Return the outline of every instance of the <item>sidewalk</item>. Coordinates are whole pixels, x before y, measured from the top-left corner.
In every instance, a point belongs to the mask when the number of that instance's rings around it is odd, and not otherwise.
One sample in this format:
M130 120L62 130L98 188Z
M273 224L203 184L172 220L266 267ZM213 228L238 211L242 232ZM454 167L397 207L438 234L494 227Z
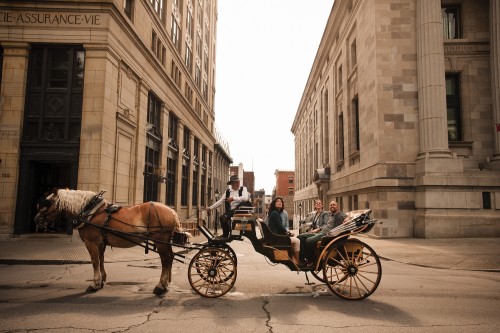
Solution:
M459 270L493 271L500 272L500 238L421 239L413 238L379 239L363 235L355 237L370 245L382 259L413 265L436 268ZM0 241L0 264L50 265L57 264L85 264L90 263L90 258L76 231L73 236L58 234L32 234ZM156 258L156 254L152 252L145 254L145 249L137 246L132 248L124 249L106 247L105 262L117 262L140 261ZM204 243L207 239L203 236L197 236L190 240L194 243ZM187 251L178 247L174 252Z

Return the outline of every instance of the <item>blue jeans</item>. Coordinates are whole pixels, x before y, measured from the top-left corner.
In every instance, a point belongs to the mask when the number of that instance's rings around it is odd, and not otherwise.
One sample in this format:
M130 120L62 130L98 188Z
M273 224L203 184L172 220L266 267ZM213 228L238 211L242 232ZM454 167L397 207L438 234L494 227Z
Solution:
M300 259L302 260L306 259L310 261L314 261L314 255L316 244L320 239L326 235L320 232L321 233L308 233L300 234L296 237L300 239L300 248L301 246L300 254Z

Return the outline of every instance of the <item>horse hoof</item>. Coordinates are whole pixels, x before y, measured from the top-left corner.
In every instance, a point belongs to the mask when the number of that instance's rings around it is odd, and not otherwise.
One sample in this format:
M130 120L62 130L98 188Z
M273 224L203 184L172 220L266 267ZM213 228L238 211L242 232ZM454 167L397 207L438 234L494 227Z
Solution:
M97 292L98 289L94 288L90 286L88 286L88 289L87 287L86 292L90 293L90 292L94 293L92 292Z
M161 295L166 293L167 292L167 288L163 288L155 287L153 291L154 294L158 296L162 296Z

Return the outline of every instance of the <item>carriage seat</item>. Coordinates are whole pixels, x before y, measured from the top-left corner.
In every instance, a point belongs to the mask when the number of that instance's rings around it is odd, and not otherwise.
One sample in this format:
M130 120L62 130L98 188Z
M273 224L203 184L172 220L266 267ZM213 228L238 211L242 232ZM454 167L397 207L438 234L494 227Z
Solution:
M291 249L291 242L290 237L282 235L278 235L271 231L267 224L263 223L259 221L255 221L255 223L259 225L259 226L262 231L263 237L263 241L266 245L271 246L276 248L287 249Z

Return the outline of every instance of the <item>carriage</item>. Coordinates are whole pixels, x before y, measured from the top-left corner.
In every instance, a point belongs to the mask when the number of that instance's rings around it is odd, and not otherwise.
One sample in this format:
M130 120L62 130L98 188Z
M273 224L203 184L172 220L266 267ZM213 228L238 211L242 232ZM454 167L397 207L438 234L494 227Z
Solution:
M52 219L62 212L73 218L74 227L78 230L90 254L94 270L94 280L86 291L95 291L102 288L106 279L106 273L104 269L104 251L107 246L122 247L143 246L147 254L149 250L159 253L162 265L162 273L160 279L154 290L155 294L160 295L166 292L171 278L171 267L174 259L183 261L187 258L185 254L172 251L172 247L198 251L190 260L188 270L188 280L193 290L203 297L214 298L225 295L234 286L237 276L237 255L230 245L232 241L249 239L255 251L269 259L272 263L283 264L292 271L304 272L308 283L308 273L326 285L330 291L342 298L349 300L361 300L371 295L377 288L380 282L382 269L379 257L369 245L352 236L370 231L377 221L370 218L371 210L361 210L349 212L347 219L316 244L314 266L297 266L291 258L291 242L289 237L274 234L269 227L253 214L252 208L243 208L235 213L231 220L232 231L228 238L217 237L205 226L198 221L197 228L208 240L201 244L189 242L185 233L183 233L176 212L165 205L151 202L123 208L108 204L102 197L104 192L96 193L88 191L60 190L47 197L46 205L42 205L34 220ZM84 197L79 204L71 204L78 195Z

